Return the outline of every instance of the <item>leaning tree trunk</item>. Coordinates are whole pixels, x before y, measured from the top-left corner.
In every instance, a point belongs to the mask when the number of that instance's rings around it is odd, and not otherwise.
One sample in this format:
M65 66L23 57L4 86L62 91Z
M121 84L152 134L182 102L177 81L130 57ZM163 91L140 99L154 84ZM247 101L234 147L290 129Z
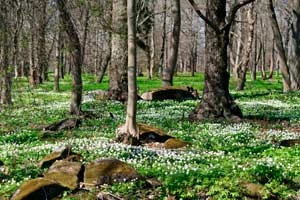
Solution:
M282 39L282 36L279 27L276 17L276 16L272 0L268 0L267 3L268 9L267 9L269 13L268 14L271 25L272 28L275 41L275 47L278 53L280 61L280 66L283 79L283 88L285 92L287 92L291 90L291 85L289 68L287 63L287 58L284 47Z
M126 0L113 0L112 24L113 28L112 37L112 47L111 60L111 64L109 68L109 98L116 100L124 100L124 96L127 96L127 84L128 86L127 79L127 53L128 49L127 44L127 22L126 7L127 5Z
M176 66L176 65L178 58L178 52L180 35L181 19L180 4L180 0L174 0L174 4L172 7L172 16L174 24L173 23L173 28L170 34L169 41L170 42L168 50L168 58L167 64L164 68L163 66L162 77L162 86L164 87L173 85L173 77Z
M241 67L238 71L238 84L236 89L239 91L239 90L243 90L245 86L247 69L248 69L248 65L250 60L250 56L252 49L252 45L254 33L254 26L255 20L253 15L254 7L253 2L252 5L250 9L249 9L247 13L248 23L248 39L246 44L244 53L242 61Z
M291 79L292 83L291 84L292 90L300 90L300 59L299 61L300 53L300 4L299 0L293 0L291 8L292 8L292 33L290 41L291 46L290 57L290 71Z
M62 26L64 30L67 34L68 35L70 52L72 57L73 63L72 70L71 68L72 74L72 97L70 107L70 112L71 114L80 115L81 111L82 95L82 84L81 69L82 63L81 46L79 38L72 21L69 13L67 10L66 5L66 1L64 0L56 0L60 14L60 15L62 22Z
M189 0L189 1L197 13L206 23L205 36L206 34L206 44L205 49L206 53L205 82L202 100L195 110L190 113L189 118L192 120L197 120L211 118L224 118L232 120L240 120L242 117L242 113L239 107L234 102L229 92L229 74L227 70L227 49L229 41L229 31L237 10L244 5L253 1L250 0L242 2L244 3L237 4L230 10L228 15L227 24L225 23L226 13L226 1L212 0L207 1L206 16L203 15L193 0Z

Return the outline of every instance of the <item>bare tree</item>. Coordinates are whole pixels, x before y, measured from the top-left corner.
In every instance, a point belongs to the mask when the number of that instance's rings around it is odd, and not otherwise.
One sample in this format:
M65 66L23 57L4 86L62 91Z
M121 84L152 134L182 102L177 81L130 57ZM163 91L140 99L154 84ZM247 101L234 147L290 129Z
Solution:
M238 76L238 81L237 90L243 90L245 86L247 69L248 69L248 65L250 60L250 56L252 49L252 44L254 32L254 25L255 21L254 16L253 10L254 12L254 5L252 2L251 8L249 8L247 13L248 29L247 33L248 33L247 43L246 43L243 57L241 66L237 72Z
M3 0L0 5L0 104L6 104L8 105L12 104L11 92L12 82L12 68L10 67L12 63L11 60L12 42L9 36L12 30L10 18L11 14L11 9L13 9L9 6L11 5L8 0Z
M205 78L205 83L202 100L195 110L190 113L189 118L192 120L197 120L207 118L220 118L224 117L227 119L238 120L242 118L242 113L240 109L233 100L229 92L229 74L227 70L228 65L227 56L227 49L229 41L229 32L237 11L242 7L254 1L255 0L248 0L235 3L230 9L228 15L226 15L226 1L214 0L208 0L206 7L206 15L204 15L193 0L189 0L190 3L199 16L206 22L206 55Z
M123 96L127 96L127 55L128 50L127 49L127 22L126 7L127 5L126 0L113 0L112 11L113 9L112 16L112 26L113 30L112 35L112 43L111 64L109 70L109 93L111 99L119 100L123 98Z
M280 65L281 71L283 78L283 88L285 92L287 92L291 90L291 84L290 75L286 53L285 51L281 33L279 27L276 17L276 16L272 0L268 0L267 2L267 6L268 14L271 25L272 28L275 41L275 47L278 53L280 61Z
M167 64L164 68L163 66L162 77L162 86L172 86L173 84L173 77L177 62L178 58L178 52L180 35L181 19L180 4L180 0L175 0L173 1L172 10L172 17L173 25L172 30L169 35L169 42L170 42L168 50L168 56Z
M67 33L69 41L69 47L71 52L73 63L72 70L72 97L70 107L70 113L72 114L79 115L81 114L82 92L82 84L81 69L82 65L81 44L79 38L72 21L69 13L66 6L66 0L56 0L62 23L62 26L65 32Z
M292 26L290 44L291 48L290 49L290 68L291 82L291 86L292 90L300 90L300 63L299 59L300 55L300 4L299 0L291 0L290 6L292 17Z
M125 143L132 144L136 143L139 138L139 134L137 128L136 120L137 100L137 94L136 71L136 0L127 0L127 15L128 21L127 19L128 29L128 98L127 105L126 120L125 125L117 130L117 133L124 136L123 142Z

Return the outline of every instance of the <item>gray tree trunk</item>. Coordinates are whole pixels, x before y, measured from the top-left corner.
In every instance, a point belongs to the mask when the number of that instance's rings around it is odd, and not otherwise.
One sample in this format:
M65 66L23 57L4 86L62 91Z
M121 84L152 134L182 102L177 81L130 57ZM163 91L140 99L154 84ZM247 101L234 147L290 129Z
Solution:
M291 90L291 84L289 68L287 62L288 64L287 56L286 58L286 53L284 47L282 37L277 20L272 0L267 0L267 6L268 14L272 29L275 40L275 47L278 53L280 60L280 65L281 71L283 78L283 88L285 92L287 92Z
M173 0L174 5L172 5L172 15L173 27L171 33L170 31L169 39L170 45L169 43L168 54L168 58L167 64L164 68L163 66L162 79L162 86L164 87L173 85L173 77L177 62L178 58L178 52L180 35L181 19L180 4L180 0Z
M56 0L62 21L62 26L64 30L67 34L68 35L70 52L73 59L73 65L71 69L72 75L72 95L70 107L70 113L72 114L79 115L81 114L82 92L82 82L81 71L82 63L81 46L79 38L71 19L71 17L66 7L66 0Z
M109 70L109 93L110 99L118 100L122 100L127 94L128 87L127 78L127 54L128 50L127 43L127 16L126 11L127 5L126 0L113 0L112 24L113 28L112 37L112 43L111 64Z
M291 86L292 90L300 90L300 59L299 61L300 55L300 4L299 0L292 0L291 3L292 12L291 10L292 18L292 27L290 43L291 47L290 54L290 68L291 82Z

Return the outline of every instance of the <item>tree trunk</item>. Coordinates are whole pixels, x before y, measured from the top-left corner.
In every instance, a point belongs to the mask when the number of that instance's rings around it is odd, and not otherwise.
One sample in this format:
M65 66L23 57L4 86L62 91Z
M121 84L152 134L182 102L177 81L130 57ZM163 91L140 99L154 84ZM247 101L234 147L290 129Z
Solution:
M166 39L166 24L167 12L166 14L167 10L167 4L166 0L164 0L163 11L163 23L162 32L163 30L162 36L162 40L161 53L159 63L159 75L162 76L162 70L164 66L165 62L164 64L165 53Z
M173 77L177 62L178 58L178 52L180 35L181 19L180 4L180 0L174 0L174 4L172 7L172 21L174 22L172 31L171 31L169 39L170 45L169 43L168 54L168 61L166 67L163 67L162 80L162 86L164 87L173 85Z
M226 13L226 1L214 0L207 1L206 16L203 15L196 5L193 0L189 0L197 13L206 23L205 36L206 34L206 44L205 49L206 55L205 78L205 82L202 100L195 110L190 113L189 117L191 120L195 120L211 118L224 118L232 120L240 120L242 117L242 113L239 107L234 102L229 92L229 74L227 70L227 49L229 41L229 31L233 20L237 10L245 4L239 6L235 5L228 16L228 24L225 23ZM249 3L252 1L246 1Z
M283 78L283 88L285 92L287 92L291 90L291 85L289 68L287 64L287 59L283 43L282 38L278 24L272 0L268 0L267 3L268 11L269 13L268 14L272 29L275 40L275 47L278 53L280 60L280 65L281 71Z
M9 36L10 31L11 27L9 22L10 10L9 5L7 1L5 1L0 3L0 22L1 20L0 27L0 56L1 54L0 63L0 104L2 104L11 105L12 103L11 93L12 85L12 71L10 63L11 61L10 51L12 51L11 40Z
M155 0L153 0L152 3L151 7L151 11L152 17L151 16L152 21L151 26L151 35L150 52L150 70L149 79L152 79L154 75L154 71L156 71L155 66L155 46L156 48L155 41L155 17L154 13L155 9Z
M135 143L139 138L136 121L137 103L137 94L136 71L136 5L135 0L128 0L127 10L128 20L128 97L126 117L125 130L125 132L128 136L123 142L131 144Z
M245 86L247 69L248 69L248 65L250 60L250 55L252 51L252 46L254 31L254 25L255 21L253 13L254 9L254 4L252 3L251 7L248 11L247 13L248 27L248 39L245 48L244 55L242 60L242 64L240 69L238 72L238 84L236 89L239 91L239 90L243 90Z
M70 113L72 114L79 115L81 114L82 92L82 85L81 68L82 64L81 45L76 31L72 22L71 17L66 7L66 1L64 0L56 0L62 21L62 26L64 30L67 34L68 35L70 52L72 56L73 64L71 71L72 71L72 97L70 107Z
M37 6L37 16L38 20L37 35L37 47L36 45L37 51L37 80L37 84L39 84L43 82L48 80L48 63L46 49L46 35L47 17L46 15L47 1L43 0L44 1L39 1L39 3Z
M290 57L290 66L291 82L291 86L292 90L300 90L300 59L299 61L300 53L300 4L299 0L293 0L292 2L291 0L292 6L291 5L292 11L292 30L290 42L291 46Z
M116 100L124 100L124 96L127 96L127 89L128 91L127 84L128 86L127 79L127 54L128 50L127 43L127 29L126 0L113 0L112 24L113 28L112 37L112 43L111 64L109 70L109 98Z
M276 63L274 59L275 59L275 55L274 42L275 44L274 39L274 38L273 36L272 46L270 58L270 63L269 74L267 78L268 79L272 79L273 77L274 69L274 65L275 67Z

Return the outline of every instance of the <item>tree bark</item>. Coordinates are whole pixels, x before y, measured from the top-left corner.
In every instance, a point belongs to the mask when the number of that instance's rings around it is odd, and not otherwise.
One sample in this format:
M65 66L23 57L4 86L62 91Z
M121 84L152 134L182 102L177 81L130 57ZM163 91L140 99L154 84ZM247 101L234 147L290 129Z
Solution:
M11 27L9 22L10 10L8 2L6 0L3 2L1 2L0 7L0 49L0 56L1 54L0 63L0 104L12 105L11 89L12 91L12 73L13 69L11 67L11 60L10 51L12 51L12 47L11 40L9 36L10 31Z
M252 46L254 31L254 25L255 21L253 13L254 9L254 5L253 2L247 13L248 27L248 37L246 45L244 49L245 49L240 70L238 72L238 84L236 89L239 91L244 89L246 80L246 75L250 59L250 55L252 51Z
M229 41L229 31L236 13L238 9L247 4L253 2L250 0L235 4L230 10L227 16L227 23L225 22L226 14L226 1L212 0L207 1L206 16L203 15L193 0L188 0L197 13L206 23L205 36L206 34L206 44L205 49L206 53L205 82L202 100L195 110L188 115L191 120L197 120L211 118L224 118L232 120L240 120L242 117L242 113L240 109L233 100L229 92L229 74L227 70L228 61L227 60L227 49Z
M37 51L37 80L36 78L37 84L39 84L48 80L48 64L46 48L46 34L47 18L46 14L47 2L46 0L40 0L37 6L37 17L38 21L37 34L37 47L36 45Z
M81 71L82 63L81 46L79 38L71 19L69 12L67 10L66 5L66 1L64 0L56 0L62 21L62 26L64 30L67 34L68 35L70 52L72 57L73 63L72 70L71 68L72 74L72 95L70 107L70 113L72 114L79 115L81 114L82 92L82 82Z
M291 10L292 18L292 29L290 43L291 47L290 56L290 66L291 82L291 86L292 90L300 90L300 59L299 61L300 53L300 4L299 0L292 0L291 2L291 6L292 12Z
M115 100L120 100L124 99L124 96L127 96L128 85L127 78L127 54L128 50L127 43L127 20L126 9L127 5L126 0L113 0L112 24L113 28L112 37L112 43L111 64L109 70L109 98Z
M283 89L286 93L287 92L291 90L291 87L290 74L286 55L282 39L282 37L278 24L272 0L268 0L267 2L268 14L272 29L275 40L275 47L278 53L280 60L280 66L283 79Z
M172 7L172 21L174 22L172 30L170 34L169 41L170 42L168 50L168 61L166 67L163 67L162 78L162 86L164 87L173 85L173 77L177 62L178 58L178 52L180 35L181 19L180 4L180 0L174 0L174 4Z
M159 63L159 75L162 76L162 71L165 63L164 62L165 54L166 38L166 24L167 12L166 14L167 10L167 4L166 0L164 0L163 11L163 21L162 32L163 30L162 37L162 43L160 56Z
M133 143L132 139L138 140L139 138L136 121L137 103L137 94L136 71L136 4L135 0L128 0L127 10L128 22L128 97L126 117L125 130L127 134L128 134L130 139L126 139L125 143Z

